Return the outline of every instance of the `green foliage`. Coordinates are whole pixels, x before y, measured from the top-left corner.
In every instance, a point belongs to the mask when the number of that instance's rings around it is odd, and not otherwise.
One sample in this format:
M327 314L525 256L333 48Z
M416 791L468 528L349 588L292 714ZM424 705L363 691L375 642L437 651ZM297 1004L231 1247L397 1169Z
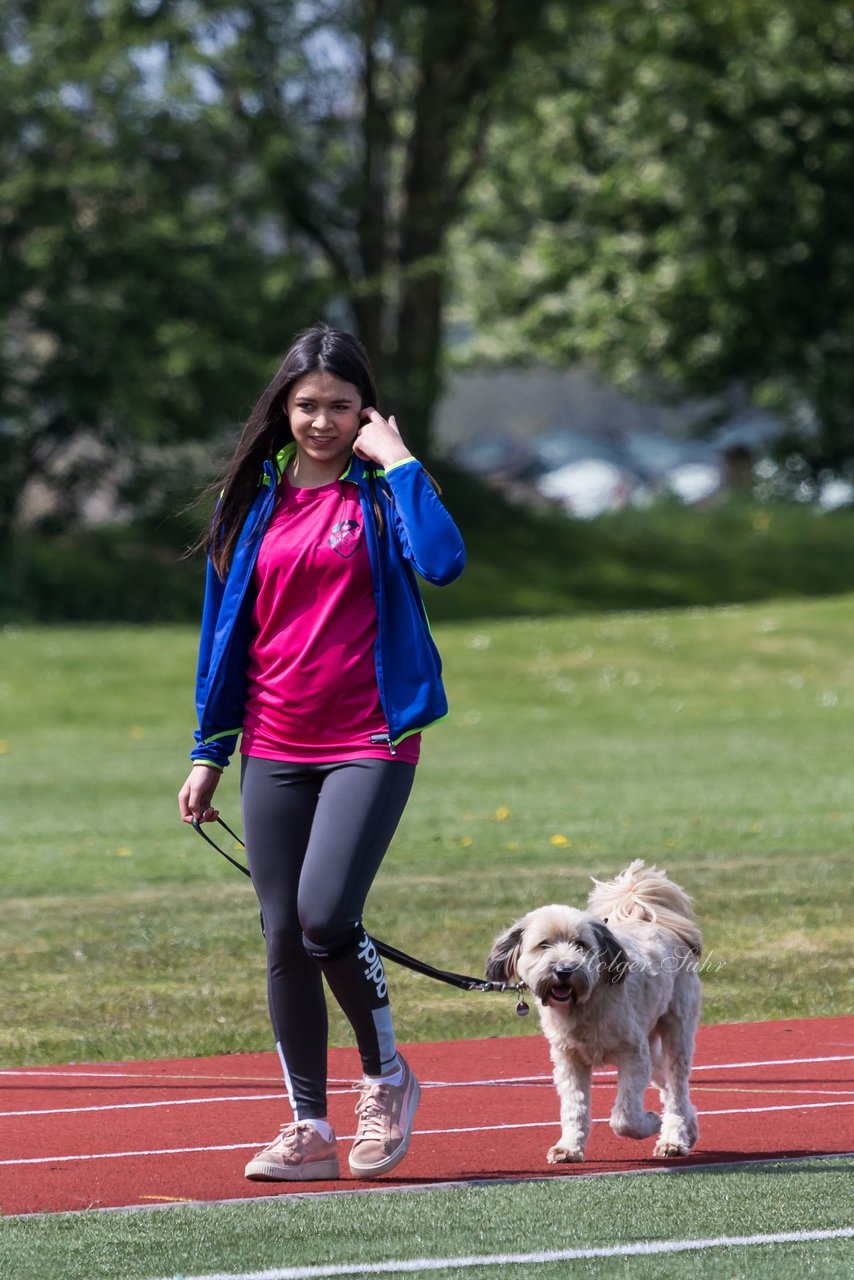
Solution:
M479 160L478 142L493 88L547 0L369 5L342 0L323 6L280 0L271 3L129 4L124 0L68 6L60 0L28 5L11 1L0 15L0 239L4 265L0 302L0 544L9 543L23 484L37 470L44 476L73 436L85 431L110 446L108 459L140 442L212 436L241 416L296 331L325 314L356 326L379 366L390 402L403 407L410 443L423 449L438 384L447 229L459 214L461 195Z
M644 510L628 509L585 522L508 505L493 491L440 465L433 470L463 531L469 563L457 590L422 587L431 621L555 615L574 616L584 612L722 605L778 597L831 595L854 590L854 561L850 554L854 528L854 510L819 514L811 507L781 502L765 505L734 499L696 511L668 501ZM31 535L20 538L0 580L0 619L58 623L76 621L198 622L202 590L201 558L185 553L198 536L206 507L201 505L179 515L163 516L159 505L150 520L57 536Z
M0 593L0 618L58 623L112 621L139 622L190 621L199 618L203 591L203 570L198 560L188 560L174 547L153 545L139 530L108 526L57 538L29 536L18 539L8 565L9 571L6 600Z
M533 511L507 504L494 491L451 469L435 468L447 503L464 532L469 560L458 591L424 588L430 615L439 619L565 614L593 611L727 604L784 596L833 594L854 589L854 569L849 550L854 529L854 511L844 510L824 515L812 507L782 501L765 505L735 497L697 509L664 500L648 508L629 508L588 521L574 520L554 511Z
M849 357L854 330L852 291L854 204L854 22L849 6L836 0L813 8L799 0L685 4L678 0L645 0L631 7L604 3L580 15L573 7L554 10L555 53L546 60L519 62L519 79L537 85L527 107L494 131L489 155L474 193L472 216L457 234L458 312L474 324L473 354L493 360L593 361L614 380L650 391L717 393L736 385L767 405L788 411L797 430L818 421L820 437L806 448L816 461L835 466L854 457L854 364Z
M259 202L259 177L244 157L227 110L200 97L197 67L184 56L189 38L175 6L137 7L118 2L73 7L49 0L37 6L6 5L0 24L0 195L4 268L0 290L0 428L4 464L0 471L0 540L8 538L23 483L35 469L44 473L74 435L84 430L110 446L110 456L140 440L169 440L210 435L240 414L250 389L266 380L272 358L295 327L314 319L323 299L322 283L293 242L276 244L275 271ZM194 37L203 41L205 21L198 17Z

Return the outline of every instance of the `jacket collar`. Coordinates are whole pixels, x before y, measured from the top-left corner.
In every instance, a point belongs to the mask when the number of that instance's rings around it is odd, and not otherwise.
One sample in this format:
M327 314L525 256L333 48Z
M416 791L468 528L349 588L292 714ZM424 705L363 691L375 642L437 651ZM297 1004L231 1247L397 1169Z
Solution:
M366 463L355 454L351 454L348 464L338 479L350 481L357 484L366 479ZM276 482L280 481L288 465L296 452L296 442L290 442L283 447L276 456L275 460Z

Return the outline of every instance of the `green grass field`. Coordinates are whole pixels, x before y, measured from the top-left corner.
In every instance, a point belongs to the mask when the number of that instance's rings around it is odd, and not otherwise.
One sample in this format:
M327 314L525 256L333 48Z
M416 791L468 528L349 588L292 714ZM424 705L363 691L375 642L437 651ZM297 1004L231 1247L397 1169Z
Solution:
M592 1280L804 1280L841 1280L850 1273L851 1239L724 1247L645 1257L509 1262L506 1255L603 1248L643 1241L700 1240L838 1229L850 1180L850 1161L799 1161L736 1171L545 1182L508 1186L438 1189L427 1193L291 1198L263 1203L157 1210L128 1214L58 1215L47 1219L19 1218L6 1221L0 1234L0 1261L14 1280L135 1280L247 1273L256 1277L276 1268L303 1268L305 1280L326 1266L353 1280L372 1274L367 1268L388 1266L387 1274L430 1275L439 1280L531 1280L581 1277ZM440 1269L414 1268L411 1259L456 1259ZM476 1258L494 1259L479 1266L461 1263Z
M635 856L664 866L693 894L706 939L705 1022L842 1014L851 1007L850 890L854 597L716 609L446 624L435 629L445 660L452 717L427 735L415 794L369 903L366 924L380 937L443 966L480 974L491 939L517 915L543 900L583 901L592 875L610 876ZM193 717L194 633L179 627L8 628L0 634L0 767L4 836L3 1019L0 1034L3 1066L269 1048L257 912L250 886L177 819L176 793L185 775ZM567 1183L210 1209L9 1221L0 1234L10 1277L131 1277L347 1261L354 1258L426 1257L560 1249L587 1244L844 1226L840 1161L766 1171ZM841 1276L848 1240L644 1258L537 1264L536 1276ZM461 993L397 969L391 975L398 1033L403 1042L538 1031L514 1018L508 998ZM236 769L229 770L220 791L223 816L239 825ZM347 1028L333 1017L333 1043L350 1044ZM109 1269L118 1240L122 1269Z
M607 877L637 855L665 867L693 894L706 936L705 1021L835 1014L847 1008L850 847L854 789L850 750L854 679L851 645L854 600L590 618L446 625L439 629L453 715L425 737L423 760L411 805L369 902L368 925L379 937L447 967L479 974L493 936L536 902L583 900L592 875ZM193 634L184 628L13 630L2 632L2 754L5 906L3 967L8 1009L0 1034L6 1064L215 1052L268 1047L257 912L250 885L177 819L176 793L185 775L192 719ZM401 1038L436 1039L519 1030L505 998L466 995L398 969L392 973ZM236 766L220 787L222 812L239 827ZM334 1024L335 1043L348 1043L345 1026Z

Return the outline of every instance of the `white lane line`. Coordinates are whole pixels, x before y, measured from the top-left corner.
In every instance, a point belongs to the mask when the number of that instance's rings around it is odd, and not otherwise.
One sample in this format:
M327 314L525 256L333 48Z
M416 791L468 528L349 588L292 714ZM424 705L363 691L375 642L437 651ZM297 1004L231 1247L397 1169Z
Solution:
M30 1068L0 1068L0 1081L5 1077L23 1077L49 1081L80 1078L89 1080L112 1079L139 1081L141 1086L155 1086L165 1087L165 1082L182 1082L172 1087L183 1087L183 1082L195 1082L199 1084L214 1084L226 1081L235 1086L243 1084L278 1084L282 1076L260 1077L244 1077L237 1074L216 1074L163 1072L156 1070L160 1063L154 1063L151 1072L141 1072L94 1070L73 1070L69 1068L54 1066ZM346 1080L339 1080L332 1083L345 1084Z
M143 1102L0 1111L0 1118L143 1109L182 1105L195 1105L213 1102L236 1102L280 1099L282 1093L203 1098L169 1099ZM546 1074L493 1079L420 1081L422 1089L436 1089L476 1087L488 1088L514 1086L519 1087L552 1086L552 1076ZM71 1078L82 1077L98 1079L132 1079L167 1088L156 1076L106 1072L68 1072L51 1069L1 1069L0 1076L34 1076L41 1079ZM837 1055L823 1057L754 1061L718 1064L694 1064L692 1076L698 1072L787 1065L802 1065L854 1061L854 1055ZM357 1085L342 1081L333 1081L330 1094L351 1092ZM594 1084L616 1078L617 1070L599 1070L594 1073ZM190 1076L185 1078L201 1082L217 1077ZM812 1094L826 1092L817 1089L803 1091ZM186 1077L166 1077L163 1079L174 1079Z
M9 1119L66 1114L104 1113L109 1112L217 1103L241 1103L251 1101L282 1101L287 1095L281 1090L275 1093L251 1095L234 1095L206 1098L171 1099L147 1102L108 1104L71 1107L0 1111L0 1117ZM808 1096L848 1097L854 1095L854 1089L831 1089L813 1088L801 1089L780 1087L767 1092L789 1096ZM738 1092L745 1091L736 1086L709 1086L695 1085L696 1090ZM336 1096L355 1092L356 1085L345 1089L328 1089L328 1096ZM553 1086L551 1079L546 1077L541 1083ZM427 1083L421 1082L422 1089L434 1087ZM507 1081L499 1081L497 1085L505 1085ZM746 1092L756 1092L754 1088Z
M716 1084L703 1085L698 1083L693 1083L693 1091L707 1093L746 1093L755 1094L760 1093L798 1097L802 1096L807 1097L825 1096L830 1097L854 1097L854 1087L850 1088L827 1089L819 1088L788 1088L783 1085L773 1088L763 1088L760 1084L750 1087L733 1084L722 1085ZM655 1089L654 1085L648 1087Z
M30 1109L17 1111L0 1111L0 1118L9 1118L42 1116L65 1114L81 1114L89 1112L107 1112L165 1107L170 1106L196 1105L277 1099L281 1100L285 1096L283 1091L274 1093L203 1098L178 1099L118 1104L106 1104L72 1107Z
M55 1066L4 1066L0 1071L0 1082L7 1076L32 1076L37 1080L85 1079L90 1080L138 1080L146 1084L159 1084L166 1088L170 1080L194 1080L198 1084L214 1083L218 1080L229 1080L234 1084L242 1084L243 1077L238 1075L167 1074L159 1075L137 1071L75 1071ZM822 1062L854 1062L854 1053L833 1053L819 1057L772 1057L744 1062L695 1062L692 1071L726 1071L757 1066L803 1066L816 1065ZM550 1075L509 1075L501 1079L469 1080L433 1080L429 1086L434 1089L459 1088L463 1085L518 1084L537 1084L542 1080L552 1080ZM596 1076L617 1075L616 1071L597 1071ZM334 1080L333 1084L346 1085L348 1080ZM246 1078L248 1083L259 1083L256 1079ZM271 1078L269 1084L277 1084L277 1079Z
M287 1098L283 1086L278 1092L250 1095L232 1095L212 1097L171 1099L143 1102L90 1105L86 1106L0 1111L0 1118L9 1118L42 1116L64 1114L80 1114L90 1112L107 1112L217 1103L236 1103L272 1100L281 1102ZM358 1085L352 1085L346 1088L328 1090L329 1097L357 1091Z
M260 1141L169 1149L155 1149L4 1159L0 1161L0 1166L17 1166L111 1159L152 1157L156 1155L197 1154L219 1151L234 1151L246 1149L261 1149L270 1141L268 1136ZM534 1128L557 1128L559 1122L553 1118L548 1120L487 1125L413 1130L413 1136L446 1136L487 1132L491 1133ZM710 1117L734 1115L750 1115L789 1111L800 1111L854 1106L854 1100L829 1102L699 1111L699 1117ZM592 1124L608 1124L608 1117L593 1118ZM356 1134L339 1135L341 1141L351 1141Z
M739 1069L796 1065L814 1065L826 1063L847 1062L854 1061L854 1054L815 1057L795 1058L788 1058L772 1060L756 1060L736 1062L693 1064L691 1074L693 1078L694 1073L712 1071L722 1071ZM616 1070L596 1072L599 1077L616 1077Z
M854 1238L854 1227L822 1230L807 1230L710 1238L635 1242L618 1245L532 1252L435 1258L400 1259L384 1262L285 1267L249 1272L223 1272L186 1276L181 1280L329 1280L333 1277L355 1277L449 1271L479 1267L502 1267L586 1260L685 1253L713 1249L764 1246L797 1243L811 1243Z

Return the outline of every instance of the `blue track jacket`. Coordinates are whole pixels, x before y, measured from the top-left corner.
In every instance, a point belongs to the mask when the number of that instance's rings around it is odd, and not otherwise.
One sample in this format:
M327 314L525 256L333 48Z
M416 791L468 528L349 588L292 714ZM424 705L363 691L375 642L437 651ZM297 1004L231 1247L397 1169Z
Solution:
M466 563L462 538L417 459L411 458L395 464L387 472L375 471L375 489L384 514L384 533L379 537L366 464L354 454L341 479L358 485L373 581L378 624L375 659L380 699L388 725L390 753L401 740L447 715L447 701L441 678L441 660L431 635L414 571L431 584L444 585L456 579ZM242 728L247 688L248 652L254 596L251 583L259 546L275 505L277 484L296 447L293 443L283 449L274 462L266 461L257 495L245 521L224 583L208 562L196 686L198 726L190 759L223 768L228 764Z

